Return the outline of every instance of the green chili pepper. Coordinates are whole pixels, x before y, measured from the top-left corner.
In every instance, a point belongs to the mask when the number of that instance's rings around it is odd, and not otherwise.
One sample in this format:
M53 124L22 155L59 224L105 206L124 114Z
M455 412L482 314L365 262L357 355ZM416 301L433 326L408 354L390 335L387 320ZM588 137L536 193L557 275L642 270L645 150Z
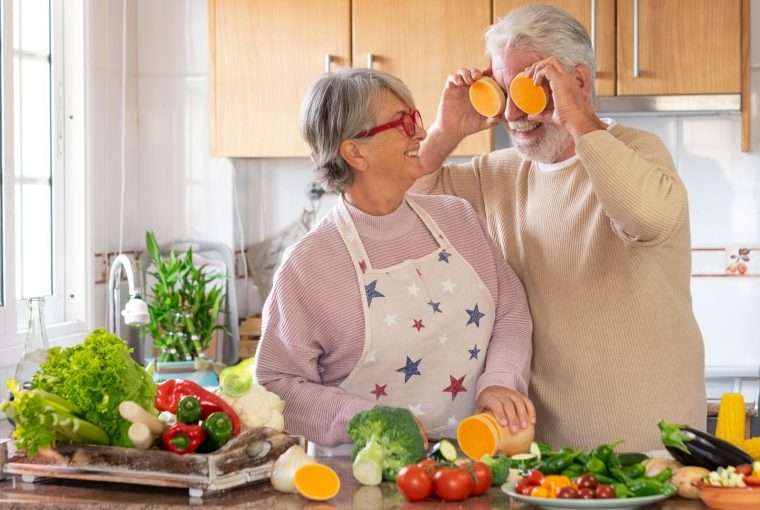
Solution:
M214 451L218 449L231 439L233 432L232 422L229 416L223 412L214 412L207 417L203 422L203 427L207 434L207 440L203 447L203 451Z
M584 451L579 454L576 458L576 462L584 466L587 464L591 457L589 453Z
M575 453L566 453L564 454L560 454L553 456L542 462L541 462L537 468L544 474L558 474L569 467L573 462Z
M623 467L621 462L619 456L613 452L612 452L606 462L606 463L608 470L614 468L619 468Z
M201 405L199 399L194 396L188 395L181 398L177 407L177 421L181 423L190 424L196 424L201 417Z
M615 490L616 498L623 498L632 497L633 494L625 483L617 483L613 485Z
M636 464L622 468L623 473L630 479L634 480L643 477L645 473L646 469L643 464ZM668 473L667 478L660 480L658 476L658 480L664 482L670 480L670 473ZM663 474L665 471L663 469Z
M630 483L633 479L626 474L622 468L616 468L614 467L609 469L609 473L613 479L614 479L618 482L623 483Z
M596 458L600 460L606 464L610 457L613 452L613 448L610 444L605 444L599 446L591 451L591 457Z
M670 496L674 495L677 491L673 485L669 483L664 483L657 480L644 478L636 480L628 484L628 488L635 497L639 497L659 495L665 495Z
M607 469L605 463L600 459L596 457L592 457L587 463L585 467L587 472L589 472L595 475L607 475Z
M572 463L569 467L562 471L561 474L571 479L575 479L585 472L584 467L576 463Z
M653 477L646 477L649 479L653 479L663 483L670 481L670 480L672 476L672 469L668 467L668 468L663 469L659 474Z
M599 483L607 485L613 485L619 482L616 481L616 480L606 475L602 474L595 474L594 476L596 477Z

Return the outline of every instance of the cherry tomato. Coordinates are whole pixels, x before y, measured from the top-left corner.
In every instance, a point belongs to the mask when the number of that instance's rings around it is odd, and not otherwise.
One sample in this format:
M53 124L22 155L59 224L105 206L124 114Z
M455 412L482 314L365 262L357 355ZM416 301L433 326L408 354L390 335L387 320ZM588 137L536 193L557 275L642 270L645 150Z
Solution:
M750 464L740 464L735 467L735 472L738 474L745 476L751 476L752 472L752 465Z
M598 481L594 475L590 474L584 474L576 479L576 484L579 488L583 488L596 489L597 485L598 485Z
M492 474L490 468L482 462L473 462L471 465L472 474L474 478L474 484L471 495L478 496L486 492L490 488L492 481Z
M416 466L426 471L431 477L440 467L438 463L433 459L426 459L418 462Z
M521 478L517 483L515 487L515 492L522 495L530 495L530 492L535 485L532 485L527 478Z
M534 469L526 477L532 485L539 485L543 482L544 476L542 472Z
M426 499L432 495L433 489L433 481L430 475L424 469L412 464L401 469L396 480L396 484L398 488L409 501L420 501Z
M557 498L562 499L575 499L579 498L579 494L574 487L564 487L559 490L557 494Z
M578 494L581 499L595 499L595 494L594 489L588 488L583 488L579 489Z
M438 470L433 476L433 482L436 495L445 501L460 501L466 499L472 491L474 484L473 476L465 469L459 468L449 468L445 467Z
M596 487L595 493L595 497L598 499L612 499L616 497L615 489L610 485L605 485L601 484Z

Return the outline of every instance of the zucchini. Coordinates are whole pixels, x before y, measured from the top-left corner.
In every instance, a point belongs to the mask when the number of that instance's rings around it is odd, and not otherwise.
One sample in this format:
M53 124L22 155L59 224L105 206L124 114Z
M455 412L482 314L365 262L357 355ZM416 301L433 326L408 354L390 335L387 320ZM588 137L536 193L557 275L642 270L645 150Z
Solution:
M517 454L510 457L511 463L511 467L517 469L521 471L526 471L530 470L534 468L539 464L540 460L537 454L527 453L525 454Z
M450 441L443 439L434 445L428 454L427 457L435 460L439 462L454 462L458 456L456 448Z

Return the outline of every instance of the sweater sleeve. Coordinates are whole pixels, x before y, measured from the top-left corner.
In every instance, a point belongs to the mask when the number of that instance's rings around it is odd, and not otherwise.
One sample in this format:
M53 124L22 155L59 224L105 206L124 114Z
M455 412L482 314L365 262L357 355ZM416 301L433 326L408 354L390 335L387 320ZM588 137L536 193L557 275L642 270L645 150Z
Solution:
M299 267L297 256L291 256L279 271L271 293L265 304L263 312L263 330L257 354L255 374L257 382L278 395L286 402L284 413L285 427L288 432L305 436L309 440L325 446L332 446L349 442L346 432L347 423L354 414L373 407L374 402L348 394L339 387L324 385L320 374L320 359L325 353L324 345L332 344L326 340L330 334L325 322L316 320L312 316L315 304L319 302L319 296L314 294Z
M412 189L413 192L422 194L435 195L441 194L452 195L462 198L469 202L481 218L485 217L484 213L485 209L482 189L481 174L479 170L481 157L475 157L470 163L444 165L438 170L417 180Z
M659 138L651 134L638 132L638 136L629 143L615 137L614 132L599 130L584 134L576 145L576 151L590 177L594 191L606 213L612 220L617 234L623 239L645 245L656 245L666 240L687 215L687 194L684 186L676 174L673 162L666 148Z
M528 390L532 352L532 321L524 288L520 280L504 258L481 224L483 235L489 246L489 253L496 267L497 279L496 318L488 349L484 370L477 382L477 394L490 386L500 386L514 389L527 396Z

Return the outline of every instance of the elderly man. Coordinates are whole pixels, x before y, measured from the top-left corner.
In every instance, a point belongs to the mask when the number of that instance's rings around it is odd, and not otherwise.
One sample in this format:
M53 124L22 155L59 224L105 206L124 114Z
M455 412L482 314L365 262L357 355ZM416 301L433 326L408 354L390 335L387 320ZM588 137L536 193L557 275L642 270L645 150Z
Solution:
M703 340L692 312L690 292L690 239L687 194L666 148L655 135L600 119L593 110L594 53L587 33L578 21L564 11L550 6L532 5L515 10L489 28L485 40L492 67L484 71L462 69L449 77L443 92L437 116L419 152L427 176L417 181L417 191L451 194L466 198L487 222L489 232L525 286L534 323L534 351L529 395L536 406L537 437L559 446L588 447L611 440L624 439L626 450L661 448L657 423L661 419L705 427L704 353ZM468 85L488 73L505 89L521 71L545 88L550 101L544 112L531 117L522 112L508 99L503 121L515 147L474 158L470 163L440 166L451 151L465 136L498 124L502 119L484 119L468 103Z

